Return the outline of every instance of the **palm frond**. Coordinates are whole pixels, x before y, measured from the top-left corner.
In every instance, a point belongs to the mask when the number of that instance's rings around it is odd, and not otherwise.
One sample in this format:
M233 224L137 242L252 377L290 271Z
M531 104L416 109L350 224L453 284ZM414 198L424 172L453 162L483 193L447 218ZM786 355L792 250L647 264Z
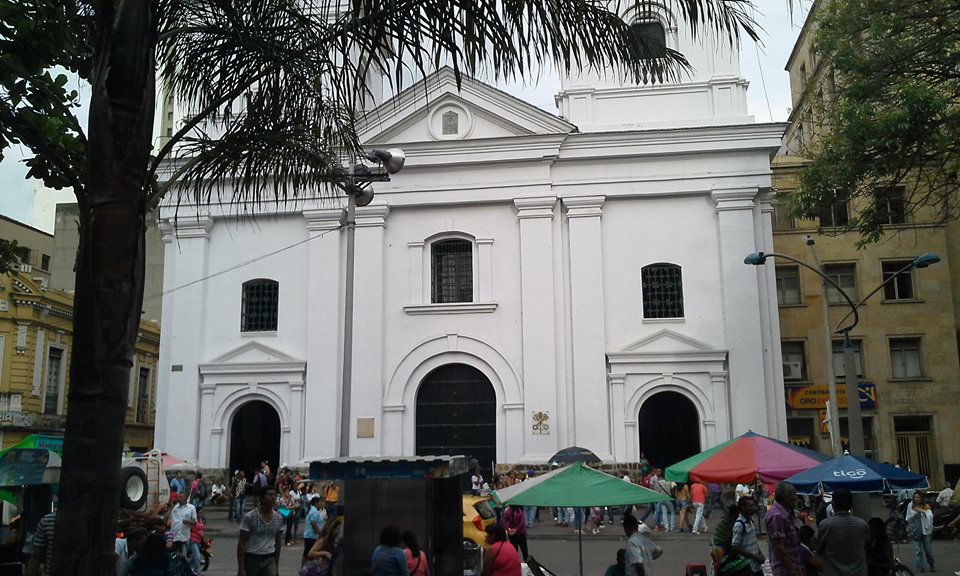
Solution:
M691 66L682 53L664 47L624 19L624 15L669 10L694 38L708 27L735 42L742 32L756 39L755 24L748 14L749 0L673 0L665 5L653 0L632 0L624 6L597 0L349 0L159 0L159 51L162 77L191 117L173 138L181 143L178 154L192 158L177 171L176 188L198 202L210 202L223 191L208 180L229 177L236 193L258 201L266 196L284 198L326 187L339 172L342 158L356 157L362 149L354 127L370 94L369 75L384 74L394 89L403 88L448 64L459 82L463 74L507 80L530 76L547 62L564 73L586 70L610 73L640 84L679 80Z

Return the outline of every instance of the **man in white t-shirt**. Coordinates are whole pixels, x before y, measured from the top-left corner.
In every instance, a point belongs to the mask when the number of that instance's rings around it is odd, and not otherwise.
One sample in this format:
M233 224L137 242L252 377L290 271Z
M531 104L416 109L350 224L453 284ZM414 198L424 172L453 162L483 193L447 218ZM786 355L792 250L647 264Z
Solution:
M244 515L241 521L237 549L238 576L278 576L281 546L285 523L280 513L272 509L276 498L276 490L271 487L257 489L258 506Z
M738 503L741 497L748 496L752 494L750 487L745 484L741 483L737 485L735 491L736 502Z
M626 515L623 520L624 531L628 538L626 546L626 561L625 572L626 576L652 576L652 562L662 554L664 550L639 530L640 523L633 515Z
M178 494L177 499L177 504L170 510L171 531L175 548L179 556L185 557L189 546L191 528L197 521L197 512L195 506L187 502L187 498L186 494Z

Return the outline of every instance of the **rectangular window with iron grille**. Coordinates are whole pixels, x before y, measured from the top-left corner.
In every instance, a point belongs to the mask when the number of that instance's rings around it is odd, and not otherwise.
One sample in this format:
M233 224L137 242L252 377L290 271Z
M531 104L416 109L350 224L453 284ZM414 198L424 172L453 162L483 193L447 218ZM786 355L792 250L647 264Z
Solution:
M61 382L63 374L63 349L52 347L48 348L46 379L46 386L43 404L43 414L48 415L55 415L59 414L60 406Z
M136 420L137 423L147 423L149 414L150 396L151 370L146 367L140 367L139 372L137 393Z
M473 244L470 240L458 239L439 240L431 244L431 297L433 303L473 302Z
M279 287L278 282L267 279L255 279L244 283L242 289L243 293L242 302L241 331L245 332L266 331L276 331L278 323L278 307Z
M643 315L644 319L671 318L682 318L684 313L681 266L665 263L658 263L643 267L641 271L642 279Z

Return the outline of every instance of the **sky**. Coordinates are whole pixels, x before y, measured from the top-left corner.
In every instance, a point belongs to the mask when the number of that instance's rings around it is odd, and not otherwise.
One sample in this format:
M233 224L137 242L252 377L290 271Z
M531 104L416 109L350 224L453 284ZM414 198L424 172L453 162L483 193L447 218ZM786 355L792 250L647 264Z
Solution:
M780 122L786 120L791 104L789 82L784 66L799 32L811 0L794 0L792 14L789 0L755 0L756 20L762 28L759 45L748 38L741 45L741 73L750 83L748 91L748 110L757 122ZM53 222L49 203L68 199L64 194L35 189L37 184L25 179L26 169L22 162L27 152L15 148L5 152L5 158L0 163L0 214L52 232ZM555 113L554 96L559 90L560 80L555 74L545 73L536 82L501 84L500 88L530 103ZM89 92L86 87L77 85L85 104L89 99ZM85 125L86 106L79 111ZM35 195L40 196L40 201L35 203Z

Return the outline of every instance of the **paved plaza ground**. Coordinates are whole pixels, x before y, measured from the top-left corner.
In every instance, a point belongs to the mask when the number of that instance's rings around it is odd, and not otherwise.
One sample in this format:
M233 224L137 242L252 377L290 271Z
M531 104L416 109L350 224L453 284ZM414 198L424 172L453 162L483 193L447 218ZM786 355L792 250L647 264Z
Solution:
M555 528L551 522L536 524L529 532L529 547L531 555L561 576L575 576L578 572L578 540L572 529ZM667 534L657 533L652 536L665 550L664 554L654 565L652 573L658 576L683 576L686 564L701 563L709 566L709 535ZM214 540L214 556L208 576L236 575L236 548L238 525L225 520L227 512L225 508L207 508L209 530ZM610 526L603 529L599 535L584 534L582 538L584 576L602 576L607 566L614 562L617 549L624 546L625 538L619 526ZM935 540L934 553L937 560L938 574L952 576L955 571L960 571L960 540L950 541ZM299 568L302 543L285 548L282 554L280 576L296 576ZM913 550L911 544L903 544L895 552L906 565L913 566ZM766 554L766 541L761 541L761 546Z

